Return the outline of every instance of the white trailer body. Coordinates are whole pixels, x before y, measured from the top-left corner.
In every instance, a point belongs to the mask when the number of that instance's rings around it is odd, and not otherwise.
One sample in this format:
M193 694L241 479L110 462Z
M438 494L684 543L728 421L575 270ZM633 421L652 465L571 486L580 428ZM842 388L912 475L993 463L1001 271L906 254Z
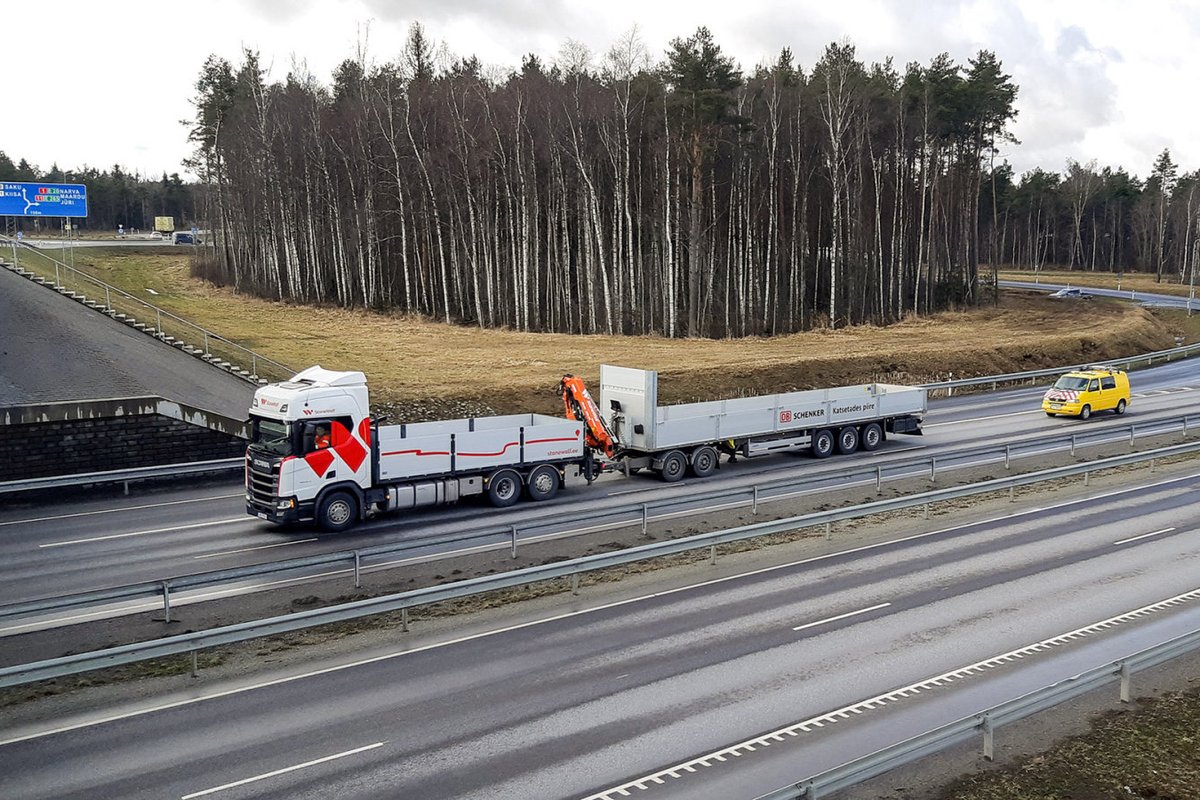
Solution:
M774 450L814 445L814 435L824 431L834 435L833 445L845 451L836 437L845 430L847 438L869 432L865 427L874 424L884 433L919 433L921 420L927 409L927 394L925 389L878 383L666 406L657 405L657 374L652 371L605 365L601 366L600 409L606 415L625 452L650 455L708 445L721 445L726 452L753 455ZM877 444L864 442L864 449L873 449ZM859 447L855 439L852 449Z

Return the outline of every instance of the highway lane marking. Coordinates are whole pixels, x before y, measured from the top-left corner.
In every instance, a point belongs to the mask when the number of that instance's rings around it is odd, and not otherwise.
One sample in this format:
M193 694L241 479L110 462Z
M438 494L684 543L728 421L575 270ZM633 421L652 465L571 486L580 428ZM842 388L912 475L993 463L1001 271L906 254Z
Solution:
M70 723L58 728L21 735L0 741L1 746L44 737L207 701L283 684L449 646L597 612L789 568L923 538L960 529L1023 516L1031 512L1022 511L890 541L877 543L772 566L594 606L460 637L288 676L270 679L262 682L119 713L97 719ZM1200 472L1179 478L1171 478L1142 486L1126 487L1102 494L1069 501L1039 510L1051 510L1086 503L1131 492L1147 490L1200 477ZM1195 593L1200 596L1200 588ZM289 583L285 580L276 583Z
M298 540L271 544L234 550L193 556L194 559L205 559L244 553L293 545L303 543L318 541L318 537L312 537Z
M1160 530L1116 541L1112 544L1118 545L1167 533L1174 531L1176 527L1169 527Z
M966 419L939 423L922 424L922 428L928 428L969 423L1030 414L1042 413L1040 409L1035 410L1030 410L980 417L974 417Z
M684 773L698 773L700 767L713 767L734 757L747 755L759 748L786 741L785 737L795 737L901 700L943 686L956 680L965 679L1055 647L1064 646L1084 637L1108 631L1113 626L1138 620L1147 615L1166 610L1200 598L1200 588L1061 634L886 692L720 749L588 796L582 800L614 800L630 796L634 790L647 790L651 784L664 784L667 780L685 777Z
M188 800L213 794L229 789L325 763L382 747L387 741L382 741L372 744L357 748L266 773L182 796L180 800Z
M168 506L242 497L244 496L243 491L235 494L206 497L126 507L80 512L17 520L0 522L0 526L4 526L47 521L52 521L87 516L164 507Z
M870 607L846 613L791 628L794 631L800 631L821 625L864 614L890 606L891 602L885 602Z
M242 516L235 518L230 518L186 525L136 531L48 543L38 545L39 549L50 548L112 540L165 532L178 531L238 522L250 521L249 516Z

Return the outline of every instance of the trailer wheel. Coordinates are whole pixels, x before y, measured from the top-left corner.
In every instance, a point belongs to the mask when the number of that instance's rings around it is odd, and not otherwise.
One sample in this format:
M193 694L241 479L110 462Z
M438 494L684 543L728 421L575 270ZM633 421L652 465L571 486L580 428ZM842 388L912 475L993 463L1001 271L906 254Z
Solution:
M812 453L816 458L826 458L833 454L835 443L835 438L831 430L825 429L821 429L812 435L811 447Z
M691 472L698 478L710 477L717 469L719 464L719 456L715 448L707 445L703 445L692 451Z
M668 482L676 482L682 479L687 469L687 460L683 453L677 450L669 452L663 456L661 466L658 470L663 481Z
M851 454L857 451L859 446L859 433L857 428L852 426L848 426L839 430L837 441L837 449L839 454Z
M884 440L884 435L882 427L877 423L872 422L863 427L860 436L860 446L862 450L870 452L878 449Z
M508 507L516 503L519 499L522 487L521 477L515 471L507 469L501 469L489 476L487 493L489 501L494 507L501 508Z
M353 526L357 520L358 514L358 505L356 500L351 494L341 491L336 491L328 494L321 501L317 514L318 525L327 532L338 533L346 530Z
M542 501L552 499L557 493L561 484L561 478L557 469L549 465L540 465L529 474L525 489L530 499L534 501Z

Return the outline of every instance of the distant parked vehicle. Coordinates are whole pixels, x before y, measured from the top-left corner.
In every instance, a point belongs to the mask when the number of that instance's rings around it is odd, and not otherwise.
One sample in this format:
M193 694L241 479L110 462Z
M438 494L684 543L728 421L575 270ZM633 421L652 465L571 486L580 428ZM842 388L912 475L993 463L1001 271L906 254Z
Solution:
M1090 300L1091 296L1078 288L1072 287L1068 287L1057 290L1049 295L1051 298L1062 299L1075 299Z

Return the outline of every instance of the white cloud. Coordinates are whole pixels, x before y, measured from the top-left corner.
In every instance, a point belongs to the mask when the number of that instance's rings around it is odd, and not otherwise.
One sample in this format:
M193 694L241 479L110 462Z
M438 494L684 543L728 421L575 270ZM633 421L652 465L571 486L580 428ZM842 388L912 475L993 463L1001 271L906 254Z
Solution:
M432 40L447 43L451 51L511 70L531 51L551 63L567 38L579 40L599 56L636 23L653 58L661 58L670 41L707 24L722 47L748 70L790 47L797 63L810 68L829 42L848 37L864 61L927 62L944 50L963 65L980 49L993 50L1021 88L1013 131L1023 143L1004 152L1020 171L1037 166L1060 171L1068 158L1121 166L1144 176L1157 153L1167 146L1185 171L1200 167L1200 105L1190 101L1191 88L1200 72L1200 7L1185 1L1133 5L1115 0L933 0L924 3L862 0L784 2L696 0L688 4L649 4L641 0L508 0L496 3L473 0L215 0L186 9L147 0L131 0L116 8L86 0L62 0L50 19L37 4L15 4L5 9L8 64L25 64L16 101L6 106L0 148L13 158L25 157L42 167L119 164L152 175L179 170L190 149L181 120L191 118L190 94L205 58L214 53L237 63L243 48L256 49L277 80L300 60L322 81L364 41L374 61L390 60L401 53L410 23L420 20Z

